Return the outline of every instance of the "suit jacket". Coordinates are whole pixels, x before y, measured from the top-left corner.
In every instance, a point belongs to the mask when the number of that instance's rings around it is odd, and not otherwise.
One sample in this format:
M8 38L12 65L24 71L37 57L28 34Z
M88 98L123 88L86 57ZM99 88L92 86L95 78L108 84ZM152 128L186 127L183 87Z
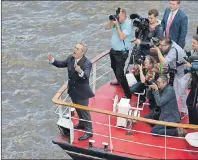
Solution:
M187 34L188 24L188 18L184 12L180 9L178 9L178 11L173 20L169 30L169 37L174 41L182 48L184 48L185 44L185 39ZM163 18L161 24L163 28L164 32L165 31L167 26L169 14L171 12L170 8L167 8L164 13Z
M153 94L157 105L158 106L161 108L161 113L159 119L160 120L170 122L179 122L180 120L180 115L179 113L177 101L175 92L172 86L168 85L161 91L157 90L153 90Z
M68 84L68 95L69 93L70 97L74 97L77 99L86 99L90 98L94 96L94 94L91 89L89 85L89 80L90 74L92 67L92 63L84 56L79 60L77 64L79 65L84 72L84 73L83 77L80 77L78 72L76 71L75 70L74 66L75 60L71 54L65 61L61 61L55 60L52 64L57 67L60 68L68 67L68 79L69 77Z

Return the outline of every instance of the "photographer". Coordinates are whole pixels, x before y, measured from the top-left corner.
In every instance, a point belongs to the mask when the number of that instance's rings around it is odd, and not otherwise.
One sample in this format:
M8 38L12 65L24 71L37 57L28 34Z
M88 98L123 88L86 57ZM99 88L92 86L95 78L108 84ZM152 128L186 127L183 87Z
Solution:
M162 26L158 23L158 18L157 18L159 14L157 10L156 9L152 9L148 11L149 28L149 32L147 34L149 35L142 36L145 38L141 39L136 39L135 44L139 45L139 49L140 49L142 54L147 55L151 55L150 52L150 47L149 43L150 45L151 39L152 37L156 37L159 38L163 36L163 30ZM158 57L154 55L152 55L156 60L158 63Z
M151 113L145 116L145 118L159 120L169 122L174 122L178 123L180 120L180 116L178 108L177 101L176 97L175 92L172 86L168 84L168 77L165 75L160 75L158 79L157 80L157 84L154 83L151 85L148 86L153 89L153 93L155 100L161 111L158 118L156 119L153 114L154 113ZM181 129L176 128L172 127L166 127L162 125L152 125L153 127L151 131L151 133L163 135L178 136L182 136L184 132L182 133L183 130Z
M117 79L117 81L115 82L111 82L112 85L119 85L119 83L124 91L125 97L126 98L131 99L131 92L130 92L128 83L126 77L124 73L125 62L128 57L129 52L129 48L131 44L130 39L131 41L132 33L132 25L130 20L128 19L127 18L126 12L124 9L118 8L116 11L116 15L110 15L109 18L109 22L106 24L105 29L108 30L112 29L111 48L110 52L111 68L112 68Z
M152 52L156 52L158 56L159 60L161 64L168 68L169 79L169 83L174 87L176 94L177 98L180 98L181 100L181 119L185 118L188 113L188 110L186 105L187 93L187 89L188 83L190 76L190 74L184 74L184 72L185 66L183 65L184 59L183 57L187 56L186 55L183 49L168 37L163 37L160 41L159 49L158 47L156 47L151 49Z
M186 103L188 107L189 119L189 124L198 124L198 101L195 96L196 96L196 89L198 85L198 77L197 73L193 72L191 72L192 81L191 84L191 89L189 95L188 95ZM198 35L194 35L196 36L193 36L192 45L193 50L191 51L191 55L194 56L198 56ZM192 68L192 64L186 61L185 67L186 66L190 68L190 69ZM194 100L196 101L194 104Z
M134 74L138 82L132 86L130 88L131 93L133 93L137 92L142 93L148 84L147 83L154 80L154 79L158 72L159 74L159 66L156 62L154 58L148 55L145 58L145 60L139 60L138 64L134 67ZM146 92L145 95L141 95L140 97L140 101L139 105L140 105L145 102Z

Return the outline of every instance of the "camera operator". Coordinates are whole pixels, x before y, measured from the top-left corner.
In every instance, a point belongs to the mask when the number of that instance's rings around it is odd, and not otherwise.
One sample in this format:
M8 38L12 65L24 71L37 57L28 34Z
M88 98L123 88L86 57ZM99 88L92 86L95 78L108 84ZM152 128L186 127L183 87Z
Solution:
M150 48L149 43L150 45L151 39L152 37L156 37L159 38L163 36L163 30L162 26L158 23L158 18L157 18L159 14L158 10L154 9L152 9L148 11L149 28L149 32L147 34L149 35L145 36L142 36L145 38L141 39L136 39L135 44L139 45L139 49L141 50L144 55L151 55L150 52ZM158 57L156 55L152 55L156 60L158 63Z
M157 73L158 75L159 71L159 66L156 62L154 58L148 55L145 58L145 60L142 59L138 60L137 65L136 63L134 69L133 67L134 73L134 74L138 82L132 86L130 86L130 90L132 94L133 93L137 92L142 93L147 86L149 82L153 81ZM140 97L140 101L139 105L141 105L145 102L146 92L145 95L141 95Z
M198 100L196 99L195 98L196 102L197 103L193 104L194 103L194 99L196 94L196 89L198 85L198 78L197 73L191 72L192 81L191 82L191 89L189 95L188 95L186 103L188 107L189 119L189 124L198 124ZM194 56L198 56L198 35L194 35L196 36L193 36L192 45L193 50L191 51L191 55ZM186 62L185 66L190 67L192 67L192 64L186 61Z
M157 80L157 84L154 83L151 85L148 86L154 90L152 91L156 102L159 107L160 113L158 118L154 117L153 113L151 113L145 116L145 118L159 120L169 122L174 122L178 123L180 120L180 116L176 97L175 92L172 86L168 84L168 77L165 75L160 75L158 79ZM162 125L152 125L153 127L151 131L151 133L163 135L178 136L182 136L184 135L184 131L182 129L173 127L168 127L165 129L166 128Z
M164 37L160 40L160 44L159 47L151 48L151 51L157 52L158 57L160 62L164 67L168 67L169 81L170 84L173 85L174 88L176 93L177 99L180 98L181 100L181 119L185 118L188 113L188 110L186 104L187 94L186 90L187 91L188 82L190 77L190 74L184 74L184 72L185 66L183 65L184 59L183 57L187 56L183 49L168 37Z
M111 14L109 17L110 21L106 24L105 29L108 30L112 29L111 48L110 52L111 68L112 68L117 79L117 82L111 82L112 85L119 85L119 83L124 91L125 97L126 98L131 99L131 92L130 92L128 83L126 77L124 73L125 62L128 57L129 52L129 48L131 44L132 30L132 25L130 20L128 19L127 18L126 12L124 9L120 8L119 7L117 11L116 9L116 15L112 16Z

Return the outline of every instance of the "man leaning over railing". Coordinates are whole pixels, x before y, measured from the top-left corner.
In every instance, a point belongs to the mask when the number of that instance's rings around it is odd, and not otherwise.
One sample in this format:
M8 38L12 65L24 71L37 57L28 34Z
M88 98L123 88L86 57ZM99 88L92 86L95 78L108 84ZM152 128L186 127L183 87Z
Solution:
M93 97L94 95L89 85L89 78L92 67L92 63L85 57L85 53L87 52L87 45L86 45L82 42L76 45L73 52L67 59L63 61L59 61L54 59L51 54L48 54L48 58L50 63L55 66L59 68L68 68L68 94L69 94L71 98L73 103L82 105L87 106L88 106L89 98ZM90 133L85 133L77 139L80 140L85 140L93 136L92 131L92 123L87 121L91 121L91 119L90 112L85 110L77 109L76 110L80 119L82 119L87 120L85 121L79 121L79 124L75 125L73 129L86 129L84 130Z
M152 93L153 93L157 105L161 111L160 115L159 116L159 120L169 122L176 122L176 123L180 122L180 114L178 108L176 96L175 91L172 86L168 84L168 77L165 75L160 75L158 79L157 80L157 84L154 83L151 85L148 86L153 89ZM177 136L183 136L184 134L184 130L180 128L170 127L166 127L166 131L165 128L165 126L161 125L156 125L152 127L151 133L156 134L164 135ZM146 114L145 118L152 119L156 119L155 115L152 114L154 113L151 113L147 115Z

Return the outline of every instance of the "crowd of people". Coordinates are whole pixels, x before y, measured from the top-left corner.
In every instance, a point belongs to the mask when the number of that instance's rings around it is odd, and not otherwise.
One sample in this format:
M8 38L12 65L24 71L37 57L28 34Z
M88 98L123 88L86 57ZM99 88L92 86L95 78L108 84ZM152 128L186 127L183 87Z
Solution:
M184 49L186 43L185 40L188 28L188 17L180 8L180 0L175 1L169 0L169 7L165 10L162 21L160 23L158 19L159 12L155 9L148 10L149 31L146 36L136 36L135 42L138 52L145 58L139 63L133 63L133 73L136 77L137 83L132 86L129 86L127 81L126 74L124 71L126 61L129 55L129 50L133 33L133 22L127 18L126 9L120 8L117 17L110 18L104 29L112 31L111 46L109 54L111 62L111 68L113 69L116 79L116 81L111 82L111 85L120 85L124 93L124 98L131 99L133 95L133 93L146 91L145 94L140 96L140 105L148 99L151 113L145 116L145 118L179 123L181 119L189 117L189 123L194 124L198 124L198 105L196 101L196 106L193 105L195 94L195 90L191 89L188 97L187 91L188 84L193 74L184 72L185 68L191 67L191 63L184 60L186 53ZM75 46L73 54L63 61L59 61L54 59L50 53L48 56L49 62L53 65L60 68L67 67L69 80L68 83L68 91L73 103L88 106L88 99L94 96L94 95L89 86L89 78L92 67L91 62L85 57L88 47L82 42ZM88 111L77 109L76 110L80 119L83 119L87 121L80 120L78 124L73 127L76 129L85 129L87 132L80 136L78 140L84 140L93 136L92 131L92 126L90 114ZM157 134L176 136L178 136L182 133L181 129L167 126L165 134L165 127L160 125L154 125L151 132ZM198 56L198 36L196 33L192 41L192 50L191 55ZM152 46L148 45L153 37L157 37L159 40L159 44ZM192 88L198 85L192 80ZM160 111L158 115L153 115L156 110ZM181 103L178 105L179 99ZM136 32L139 30L136 27Z
M182 119L189 117L189 123L194 124L198 124L198 110L196 107L198 104L193 105L195 94L195 89L191 89L189 96L187 91L189 82L192 76L191 72L186 74L185 69L192 65L183 58L187 56L184 49L186 42L185 43L188 27L188 17L180 8L180 1L175 1L169 0L169 7L165 10L161 24L158 19L159 12L155 9L148 10L149 32L141 31L139 30L143 28L137 27L135 35L135 47L137 48L135 58L138 54L144 57L132 62L133 66L132 70L135 77L136 77L137 83L132 86L128 86L124 72L125 62L128 56L129 50L129 44L130 42L128 37L131 36L131 23L127 18L125 10L121 8L117 19L109 21L105 27L108 30L112 29L111 49L110 53L111 65L117 81L111 82L112 85L120 85L125 93L124 98L131 99L134 92L146 93L140 96L140 105L145 102L147 97L149 103L149 107L151 110L151 114L144 116L147 118L160 120L170 122L174 122L178 123ZM167 127L165 132L165 127L160 125L154 125L151 132L157 134L163 134L174 136L181 136L185 133L182 128ZM193 38L192 45L193 50L191 55L195 55L198 56L197 52L198 50L198 37L197 32ZM158 45L149 45L152 39L157 37L159 40ZM158 116L154 115L155 110L161 111ZM192 81L193 88L195 88L196 80ZM144 33L142 36L138 33Z

